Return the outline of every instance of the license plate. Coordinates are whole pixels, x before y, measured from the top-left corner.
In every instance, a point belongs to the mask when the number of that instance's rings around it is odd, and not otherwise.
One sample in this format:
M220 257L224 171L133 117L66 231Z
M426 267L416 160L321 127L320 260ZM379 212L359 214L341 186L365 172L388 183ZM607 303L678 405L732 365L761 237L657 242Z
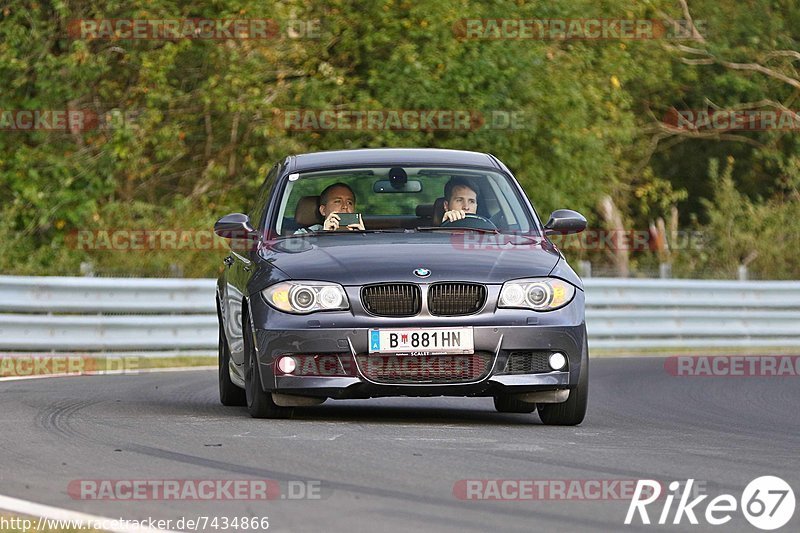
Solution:
M470 354L474 352L473 330L470 326L461 328L414 328L392 329L370 329L369 353L425 355L448 354Z

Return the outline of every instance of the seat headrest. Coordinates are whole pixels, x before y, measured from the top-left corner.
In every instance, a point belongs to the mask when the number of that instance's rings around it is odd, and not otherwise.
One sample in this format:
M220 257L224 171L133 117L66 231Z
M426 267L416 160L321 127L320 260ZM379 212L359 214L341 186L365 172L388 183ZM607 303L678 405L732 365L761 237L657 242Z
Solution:
M319 210L319 196L304 196L299 199L295 211L295 223L300 227L306 227L321 223L323 222Z
M438 197L435 201L433 205L433 209L432 220L433 225L440 225L445 212L444 207L445 197Z
M416 206L415 212L417 217L424 218L432 218L434 208L433 204L420 204Z

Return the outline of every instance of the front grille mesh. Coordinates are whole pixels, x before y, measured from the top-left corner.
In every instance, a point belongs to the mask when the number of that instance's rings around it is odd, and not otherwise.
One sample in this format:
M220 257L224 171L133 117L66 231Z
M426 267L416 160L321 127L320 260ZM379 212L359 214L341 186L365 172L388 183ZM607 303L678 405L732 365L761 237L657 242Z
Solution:
M503 374L530 374L551 372L552 370L549 365L549 358L550 352L513 351L509 352L508 359Z
M477 313L483 306L486 300L486 289L484 285L468 283L438 283L430 286L428 294L428 307L432 315L447 316L459 316Z
M494 355L488 352L478 352L470 355L412 356L358 355L357 360L360 371L367 378L372 381L385 384L423 384L427 383L444 384L455 384L479 381L488 375L493 365Z
M419 313L421 306L421 291L417 285L405 283L395 283L393 284L385 284L365 286L362 290L361 295L362 301L367 311L374 315L392 317L414 316Z

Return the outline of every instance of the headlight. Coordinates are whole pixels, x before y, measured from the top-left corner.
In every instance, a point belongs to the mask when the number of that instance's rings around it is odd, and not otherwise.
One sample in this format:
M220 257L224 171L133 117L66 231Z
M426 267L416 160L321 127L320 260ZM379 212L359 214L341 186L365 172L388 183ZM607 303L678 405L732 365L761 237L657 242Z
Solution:
M531 279L517 280L506 282L501 289L498 306L502 308L524 308L539 311L551 311L567 305L573 298L576 290L574 286L567 282L556 278L533 278Z
M344 310L349 309L349 302L342 286L334 283L293 281L278 283L267 288L262 291L263 297L268 304L281 311L296 314L305 314L317 311Z

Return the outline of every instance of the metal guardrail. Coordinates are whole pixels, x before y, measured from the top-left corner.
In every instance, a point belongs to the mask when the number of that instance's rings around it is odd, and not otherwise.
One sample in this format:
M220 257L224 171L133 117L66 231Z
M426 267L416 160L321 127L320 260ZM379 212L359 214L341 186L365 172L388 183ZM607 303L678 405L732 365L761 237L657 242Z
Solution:
M710 348L800 348L800 281L741 281L590 278L585 280L587 309L586 316L590 347L608 349Z
M206 314L213 312L215 279L157 279L123 278L59 277L32 277L0 276L0 312L47 313L75 313L79 314L98 313L135 313L158 314L195 313Z
M71 351L184 350L215 351L217 343L217 323L214 304L215 279L167 279L32 277L0 276L0 350Z
M214 305L215 280L39 277L0 276L0 351L120 351L193 350L216 351L217 327ZM621 350L672 348L741 348L800 347L800 282L761 282L590 278L585 280L590 349Z

